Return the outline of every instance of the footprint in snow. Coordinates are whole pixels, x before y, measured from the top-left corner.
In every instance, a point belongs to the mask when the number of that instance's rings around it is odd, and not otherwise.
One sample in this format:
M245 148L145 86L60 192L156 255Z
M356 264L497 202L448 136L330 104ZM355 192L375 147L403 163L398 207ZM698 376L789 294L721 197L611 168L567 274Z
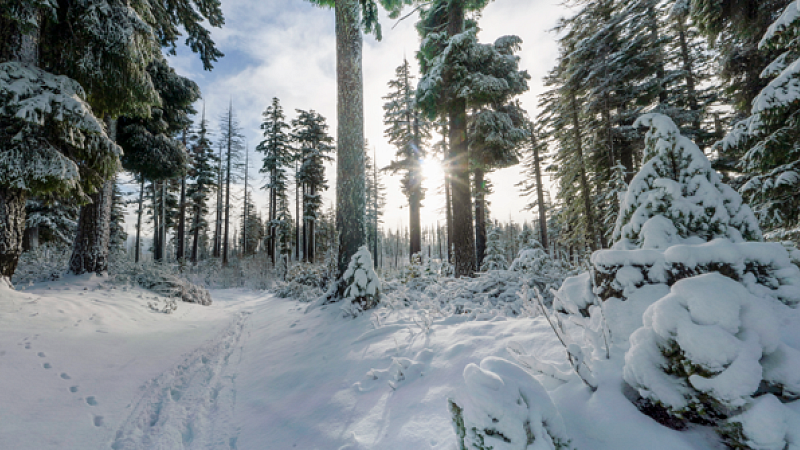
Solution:
M98 403L95 397L93 396L90 396L86 397L86 403L91 406L97 406Z
M68 380L72 378L66 373L61 373L60 376L63 379Z
M52 368L51 364L49 363L44 363L43 366L43 368L48 369Z
M31 343L29 342L25 344L25 349L31 349Z
M96 427L101 427L103 424L103 416L99 415L95 416L94 417L93 422Z
M44 357L46 356L44 352L38 352L37 356L38 355L40 357Z
M71 393L75 393L78 392L79 388L78 386L71 386L69 389Z

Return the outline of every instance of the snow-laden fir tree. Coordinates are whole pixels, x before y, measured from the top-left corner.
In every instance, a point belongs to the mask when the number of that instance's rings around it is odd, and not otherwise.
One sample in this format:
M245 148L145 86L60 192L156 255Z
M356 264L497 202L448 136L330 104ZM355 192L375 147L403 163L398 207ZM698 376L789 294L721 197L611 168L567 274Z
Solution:
M660 114L645 114L637 120L636 125L650 127L645 139L644 164L632 180L621 204L613 235L614 249L629 249L640 248L663 249L679 243L699 243L722 237L738 242L761 239L760 229L749 207L733 189L722 182L719 175L713 170L707 158L693 142L681 134L671 119Z
M800 37L800 8L796 1L792 1L768 29L759 43L759 48L763 54L780 54L761 73L761 77L769 82L753 100L749 117L735 124L733 130L720 142L716 144L724 154L742 154L738 169L744 172L741 191L754 208L763 226L780 236L787 233L796 240L800 234L800 145L800 102L800 54L798 50Z
M490 357L482 360L480 365L470 364L466 366L463 373L466 389L455 398L448 401L459 450L490 450L494 449L513 450L567 450L572 448L562 418L544 387L526 370L504 359Z
M251 192L247 192L246 196L244 200L246 206L243 210L241 218L241 225L239 235L239 246L242 256L251 256L259 250L259 244L262 240L264 233L263 225L259 214L253 201Z
M418 54L422 75L417 90L417 102L429 118L446 115L449 121L448 128L451 159L448 164L452 178L452 232L451 241L455 249L454 257L456 276L469 276L476 268L474 253L474 231L471 212L470 165L470 148L480 151L506 141L515 134L516 126L509 99L527 90L528 72L518 70L518 57L514 55L522 41L516 36L502 36L492 44L480 44L477 39L478 26L473 20L466 20L465 12L480 12L489 1L435 0L422 10L417 28L422 38L421 48ZM474 119L472 137L468 136L467 107L479 111Z
M37 245L49 243L59 246L65 246L72 244L77 223L79 208L74 201L68 198L55 198L48 196L42 196L27 200L26 206L26 250L35 249Z
M267 184L262 187L269 190L268 208L269 212L267 234L267 250L274 264L275 260L276 248L278 244L277 237L278 206L288 198L288 169L291 163L293 155L291 144L291 137L288 131L291 126L287 122L278 98L274 98L262 115L263 119L261 126L264 138L255 149L264 154L262 167L258 172L267 174L269 178Z
M493 270L504 270L508 269L508 262L505 256L505 252L502 245L502 230L500 226L496 224L492 226L488 234L486 253L480 268L482 272Z
M603 314L631 314L649 297L657 299L645 310L641 327L629 336L630 347L625 356L624 380L640 394L639 407L675 427L687 421L715 425L734 448L753 449L735 424L738 415L752 406L754 398L769 392L789 401L800 397L800 379L791 368L800 364L800 352L783 343L778 332L776 312L800 303L800 269L792 265L786 250L778 244L759 242L761 234L753 214L733 189L722 183L706 157L692 141L681 135L676 125L666 115L650 114L642 116L636 124L649 127L645 140L644 163L627 188L615 229L613 250L597 251L592 257L594 280L584 276L588 289L573 299L567 289L559 290L560 298L590 306L602 301ZM625 346L623 331L617 327L611 342ZM564 286L577 284L568 280Z
M344 298L348 303L343 307L353 315L359 312L374 308L380 300L381 290L381 283L379 278L374 269L373 261L368 248L363 245L353 257L347 269L343 275L342 279L345 284Z
M110 226L109 251L111 255L118 255L127 251L126 247L128 236L124 225L127 206L126 194L121 190L119 181L115 180L112 193L112 200L110 216Z
M404 59L403 64L395 68L395 78L387 82L391 92L384 99L384 123L387 127L384 133L397 149L394 159L386 169L394 173L403 172L401 183L403 194L407 197L409 204L410 255L421 251L421 229L420 214L421 202L424 198L422 164L427 152L425 151L426 143L430 136L431 123L425 118L417 104L416 89L413 83L415 79L408 61Z
M302 215L303 226L302 245L305 262L314 262L316 224L321 214L322 202L322 192L328 189L324 165L334 159L329 155L334 151L333 138L328 135L326 121L324 117L314 111L297 110L298 118L292 121L293 130L291 135L293 140L298 147L299 168L296 174L296 182L301 185L303 209Z

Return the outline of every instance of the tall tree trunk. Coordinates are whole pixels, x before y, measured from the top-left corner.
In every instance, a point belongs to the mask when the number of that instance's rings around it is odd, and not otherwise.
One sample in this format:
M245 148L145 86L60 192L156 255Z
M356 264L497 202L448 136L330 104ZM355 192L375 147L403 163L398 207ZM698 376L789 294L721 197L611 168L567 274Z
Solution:
M176 259L181 263L185 258L185 227L186 205L186 176L184 175L181 179L180 204L177 235L178 243L177 241Z
M217 202L215 214L215 225L213 249L213 258L221 258L222 225L223 203L224 184L223 171L222 147L220 145L219 154L218 183L217 184Z
M295 222L296 227L295 230L295 260L299 262L300 261L301 229L300 202L301 195L300 190L301 182L300 184L296 179L295 184L296 209ZM295 177L297 180L298 168L298 163L299 162L295 161Z
M81 208L73 250L69 263L69 272L78 275L86 273L100 273L108 271L108 261L109 249L111 204L114 179L104 181L101 189L90 196L92 203L85 205Z
M593 250L597 249L597 235L595 229L595 222L591 200L591 191L589 187L586 172L582 144L582 136L578 105L576 96L573 90L569 92L570 101L570 105L573 122L574 144L576 148L578 159L580 180L587 225L586 225L590 249Z
M338 270L340 276L344 274L351 258L365 242L365 193L364 140L362 42L359 0L337 0L335 4L337 61L337 194L336 228L339 234ZM337 297L342 297L344 288L341 284Z
M201 209L199 205L195 205L194 209L193 228L192 232L193 236L191 255L190 259L193 265L196 265L198 261L198 251L200 232L200 227L199 225L201 217Z
M540 238L540 242L546 252L550 253L548 245L546 210L544 199L543 185L542 180L540 164L539 150L534 133L531 129L531 140L533 152L535 180L537 192L538 212L539 218Z
M470 184L470 173L467 134L467 123L466 100L460 99L454 99L448 104L449 132L449 138L451 154L452 200L452 208L453 232L452 241L455 249L454 254L455 276L459 277L472 276L476 270L475 259L475 246L472 216L472 202ZM452 37L464 31L464 10L461 2L453 2L449 7L448 35ZM445 73L445 84L453 76L449 73Z
M276 263L277 233L275 222L277 215L277 195L275 191L274 182L277 170L273 170L271 176L271 183L274 186L270 188L270 210L269 233L270 237L269 242L269 251L273 267Z
M224 215L224 229L223 238L222 261L223 266L228 266L229 236L230 214L230 191L231 179L233 135L232 108L229 108L228 121L228 130L229 130L227 142L226 165L226 175L225 186L226 190L225 194Z
M168 181L163 179L161 186L161 236L160 240L161 244L162 259L165 263L168 259L167 250L167 212L166 207L167 191L167 187Z
M378 218L379 200L379 195L377 171L377 163L375 146L373 149L373 185L375 191L373 201L373 212L374 210L373 219L374 222L373 227L373 256L376 268L380 266L378 236L378 226L379 222Z
M485 173L482 167L476 167L474 171L475 193L475 224L476 246L476 267L480 269L485 256L487 236L486 231L485 200Z
M686 27L685 23L686 17L682 15L675 20L676 26L678 33L681 57L683 65L684 76L686 84L688 104L690 111L697 113L693 116L692 123L692 128L698 135L700 131L702 118L700 115L700 110L697 97L695 76L693 70L694 66L689 49L686 34Z
M22 250L26 215L25 208L27 195L24 190L2 187L0 191L0 287L4 284L11 285L10 281L16 269Z
M69 264L69 270L76 275L91 272L100 273L108 271L108 260L110 240L110 220L113 194L114 176L110 179L105 181L101 189L96 193L90 196L92 203L85 205L81 208L73 250ZM110 140L116 141L116 120L106 116L105 120Z
M314 262L315 256L315 247L316 243L315 234L315 225L316 219L308 220L308 244L306 252L306 261L312 263ZM311 198L316 195L316 190L313 184L309 186Z
M162 258L162 254L160 241L161 237L160 229L160 222L159 218L160 214L159 210L158 191L158 185L156 181L151 182L152 193L153 215L153 257L155 261L160 261Z
M135 247L135 263L138 263L140 259L141 235L141 227L143 211L143 200L144 196L145 182L144 175L140 174L141 179L140 186L140 190L138 203L137 218L136 232Z
M449 162L449 156L445 163L444 185L445 191L446 224L446 245L447 261L452 264L452 243L451 239L452 233L452 208L451 185L451 180Z

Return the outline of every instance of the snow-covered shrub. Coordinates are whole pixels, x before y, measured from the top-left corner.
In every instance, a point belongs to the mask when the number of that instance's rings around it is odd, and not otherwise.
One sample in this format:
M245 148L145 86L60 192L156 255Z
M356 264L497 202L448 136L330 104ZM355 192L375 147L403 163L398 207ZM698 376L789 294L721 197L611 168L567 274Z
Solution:
M179 298L184 302L195 303L203 305L209 305L213 302L207 289L192 283L179 275L176 269L167 264L155 263L136 263L119 264L109 271L110 281L116 284L122 284L137 285L141 287L158 293L166 297Z
M530 374L520 367L506 360L494 356L482 360L480 365L470 364L466 366L463 373L466 389L463 394L448 401L458 439L459 450L558 450L571 448L562 418L543 386Z
M776 450L792 450L800 448L800 416L782 403L775 396L768 394L754 400L749 408L741 414L733 417L721 426L720 433L728 446L735 449Z
M318 264L302 263L291 266L286 272L285 281L277 281L273 290L278 297L285 298L292 298L304 302L309 302L317 299L324 294L330 283L330 273L325 264Z
M800 396L800 352L782 344L768 301L754 296L740 283L716 273L710 273L680 280L672 286L670 293L649 307L643 317L644 325L630 336L630 348L625 357L624 380L636 389L645 401L664 408L672 415L682 420L704 423L715 423L750 405L754 396L764 390L780 392L789 399Z
M367 246L361 246L357 252L352 256L350 263L342 278L344 285L345 283L344 297L346 301L345 308L352 313L357 313L359 311L364 311L375 307L380 299L381 289L381 283L379 278L374 269L372 258Z
M505 257L501 241L502 237L500 227L494 225L489 232L487 238L487 246L485 255L481 265L480 270L484 272L492 270L506 270L508 267L508 263Z
M527 247L520 250L517 257L512 262L508 270L525 273L540 273L546 271L551 268L553 262L549 255L539 246L538 248L534 247Z

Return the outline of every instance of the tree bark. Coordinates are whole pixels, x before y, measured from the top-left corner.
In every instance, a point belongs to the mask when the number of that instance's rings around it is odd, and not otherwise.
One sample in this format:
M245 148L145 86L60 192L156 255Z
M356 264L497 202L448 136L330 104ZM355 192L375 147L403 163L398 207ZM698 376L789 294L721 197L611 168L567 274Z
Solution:
M585 163L582 146L582 134L579 113L576 96L574 91L570 91L570 105L573 122L574 144L577 152L579 167L578 167L580 178L581 188L584 205L587 224L587 230L589 245L591 250L597 249L597 236L595 231L595 227L593 209L591 203L591 191L589 187L586 174Z
M140 174L141 178L140 188L140 192L138 204L137 217L136 233L135 246L135 263L138 263L140 258L141 234L141 227L143 211L143 198L144 194L145 182L143 174Z
M548 245L546 210L544 200L544 196L539 154L539 149L532 130L531 132L531 140L533 152L535 180L537 191L538 213L539 217L540 239L540 243L546 252L550 253Z
M365 192L363 92L362 52L362 42L359 0L337 0L335 5L337 57L337 203L336 229L339 233L339 245L338 264L339 276L344 275L351 258L365 242ZM338 296L343 295L343 291Z
M27 195L22 189L13 189L2 187L0 191L0 285L5 284L11 285L10 280L14 273L23 250L22 244L24 235L26 214L25 209Z
M229 237L230 213L230 186L231 182L232 152L233 127L232 120L232 109L229 109L228 120L228 130L226 166L226 180L225 184L226 190L225 194L224 215L224 230L223 237L222 260L222 265L227 267L228 263Z
M478 167L474 169L475 195L475 218L476 252L476 267L479 269L482 265L483 260L485 256L487 238L486 233L485 200L484 184L485 182L485 173L482 168Z
M92 203L83 206L80 211L80 215L73 250L69 264L69 272L78 275L86 273L102 273L108 271L108 263L110 232L110 222L111 204L114 179L105 182L100 190L90 196Z
M467 124L466 101L461 98L450 99L447 109L449 120L449 138L451 154L452 205L453 234L455 277L473 276L476 269L475 258L474 234L472 216L472 205L467 134ZM452 37L464 31L464 10L461 2L453 2L449 7L448 35ZM448 85L448 79L453 76L447 71L444 82Z
M185 227L186 205L186 176L184 175L181 179L180 206L179 213L179 220L177 234L178 243L177 241L176 259L182 263L185 258Z

